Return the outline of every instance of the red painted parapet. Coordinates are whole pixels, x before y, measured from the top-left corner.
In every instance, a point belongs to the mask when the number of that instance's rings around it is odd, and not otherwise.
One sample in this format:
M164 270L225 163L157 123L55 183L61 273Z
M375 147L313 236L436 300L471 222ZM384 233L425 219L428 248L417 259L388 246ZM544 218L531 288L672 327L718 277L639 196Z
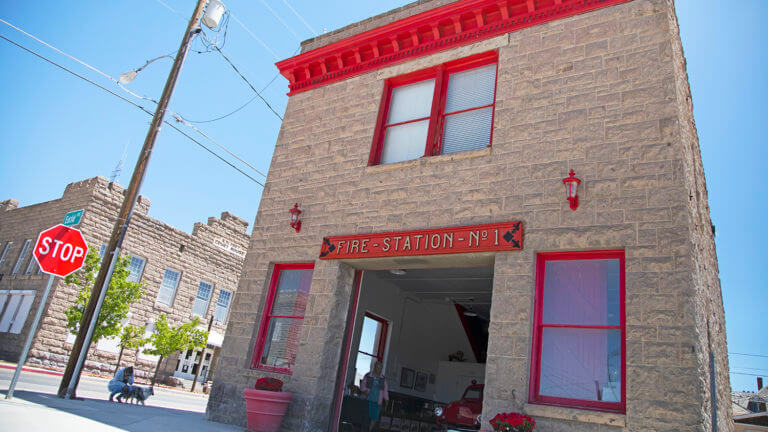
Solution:
M433 229L328 237L324 238L319 259L344 259L446 254L517 250L522 249L522 221Z
M486 39L509 32L631 0L468 0L460 1L415 15L316 49L276 63L282 75L289 80L290 95L335 82L418 57Z

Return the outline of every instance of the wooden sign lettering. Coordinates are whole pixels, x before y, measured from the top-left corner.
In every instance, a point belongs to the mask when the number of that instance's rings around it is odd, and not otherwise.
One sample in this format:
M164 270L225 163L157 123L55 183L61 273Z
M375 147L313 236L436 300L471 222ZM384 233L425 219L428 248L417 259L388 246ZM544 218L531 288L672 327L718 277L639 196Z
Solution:
M319 259L345 259L444 254L518 250L522 250L522 221L490 224L410 231L324 237Z

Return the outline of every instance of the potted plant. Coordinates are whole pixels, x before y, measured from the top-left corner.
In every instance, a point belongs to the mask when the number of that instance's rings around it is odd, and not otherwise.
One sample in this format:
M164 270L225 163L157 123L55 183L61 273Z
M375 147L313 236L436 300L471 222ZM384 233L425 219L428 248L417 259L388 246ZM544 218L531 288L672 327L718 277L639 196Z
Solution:
M515 412L510 413L500 413L490 420L489 422L494 431L517 432L532 432L535 426L535 420L529 416Z
M249 431L258 432L276 432L279 428L292 397L292 393L282 391L283 382L277 378L264 377L258 379L253 389L244 389L244 396L246 404L247 422Z

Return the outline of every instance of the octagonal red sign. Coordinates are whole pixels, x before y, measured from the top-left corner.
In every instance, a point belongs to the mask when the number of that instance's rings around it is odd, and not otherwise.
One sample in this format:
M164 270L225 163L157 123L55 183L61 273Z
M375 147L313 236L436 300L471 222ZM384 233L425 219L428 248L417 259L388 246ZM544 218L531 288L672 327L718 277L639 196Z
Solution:
M64 277L78 270L83 266L88 248L86 243L82 235L79 230L59 224L40 233L34 248L33 254L43 272L62 277Z

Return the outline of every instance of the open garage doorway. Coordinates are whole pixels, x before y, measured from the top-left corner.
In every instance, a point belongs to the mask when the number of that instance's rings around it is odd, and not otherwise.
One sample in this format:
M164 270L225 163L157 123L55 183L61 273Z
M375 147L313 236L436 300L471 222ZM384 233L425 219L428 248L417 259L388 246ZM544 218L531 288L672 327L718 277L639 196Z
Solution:
M482 386L484 379L493 282L493 266L479 267L376 270L363 272L354 312L354 323L351 333L339 423L339 431L393 431L476 430L480 427L477 418L482 408ZM363 390L372 386L372 380L365 378L376 362L380 362L389 392L389 400L382 403L378 422L372 422L367 396ZM450 408L449 403L458 401L465 397L465 401Z

